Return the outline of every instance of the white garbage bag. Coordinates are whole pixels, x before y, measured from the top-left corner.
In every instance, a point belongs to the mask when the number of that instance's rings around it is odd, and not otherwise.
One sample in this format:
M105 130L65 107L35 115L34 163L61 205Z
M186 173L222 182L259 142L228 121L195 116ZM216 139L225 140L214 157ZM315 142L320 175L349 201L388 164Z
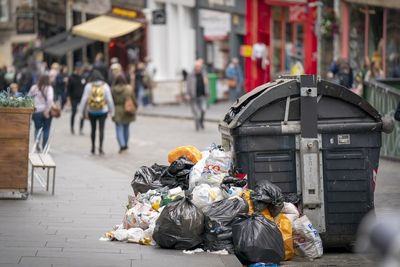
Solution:
M189 190L192 190L195 186L199 185L199 182L206 163L206 161L210 154L211 153L207 151L203 151L202 154L202 159L197 162L193 167L189 175Z
M284 202L284 206L281 212L281 213L285 214L287 218L291 221L291 222L293 226L294 221L299 218L300 215L298 210L294 204L288 202Z
M132 228L128 230L127 231L127 238L129 242L138 243L139 243L139 241L143 239L144 235L144 230L140 228Z
M212 186L217 186L219 187L224 177L228 175L231 168L232 161L231 157L231 153L229 152L222 151L218 149L213 149L210 153L209 157L206 159L204 168L199 181L197 182L200 184L206 183Z
M322 241L319 235L317 230L315 229L310 221L307 216L303 215L303 216L295 220L293 226L293 238L295 251L296 255L297 255L309 258L320 258L323 254L323 248Z

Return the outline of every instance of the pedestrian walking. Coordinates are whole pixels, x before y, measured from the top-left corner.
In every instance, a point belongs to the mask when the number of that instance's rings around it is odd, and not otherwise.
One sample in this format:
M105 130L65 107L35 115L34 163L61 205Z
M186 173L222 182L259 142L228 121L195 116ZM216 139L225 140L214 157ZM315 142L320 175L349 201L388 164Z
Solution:
M9 89L10 87L10 96L15 97L22 97L24 94L20 92L19 87L17 83L11 83Z
M334 61L331 65L330 70L328 73L328 77L333 79L339 84L349 89L351 89L353 85L354 78L353 75L353 71L349 63L346 59L342 58L341 58L336 61Z
M394 117L396 121L400 121L400 100L397 105L397 107L394 114Z
M33 73L31 69L29 67L27 63L26 63L21 70L19 76L18 80L17 78L18 84L19 91L24 95L27 94L30 88L32 87L33 83Z
M116 57L114 57L110 59L111 63L111 64L108 71L108 82L111 86L112 85L115 78L122 73L123 73L123 70L121 64L119 63L119 59Z
M78 108L80 102L82 97L85 84L85 79L81 76L82 70L82 63L76 62L74 72L69 76L67 84L67 102L70 107L71 105L71 111L70 126L71 134L75 134L74 126L75 122L75 118ZM83 135L84 118L80 118L79 131L80 135Z
M5 75L7 72L7 68L6 66L2 66L1 68L0 66L0 92L7 89L7 83L6 85Z
M52 63L49 71L48 72L49 77L50 81L50 83L53 87L54 88L56 80L56 78L60 71L60 64L56 62ZM45 69L43 73L47 72L46 71Z
M62 110L66 102L66 85L68 78L68 67L66 66L62 66L61 69L57 75L55 79L54 85L55 93L55 101L57 101L61 104L61 108Z
M32 119L34 123L35 129L35 138L38 138L38 134L40 129L42 129L42 146L40 149L40 141L37 148L39 150L44 149L48 141L52 119L50 112L53 105L54 90L50 83L50 79L48 75L45 74L40 76L37 85L33 85L29 90L28 95L34 98L35 107L35 111L32 115Z
M235 101L240 96L242 92L243 80L243 73L239 64L239 60L236 58L232 58L231 62L228 66L225 72L225 74L227 79L229 91L229 98L231 102Z
M116 126L116 132L117 140L119 144L120 148L119 153L125 152L128 148L129 140L129 131L130 123L134 121L136 117L136 100L135 95L133 89L127 82L124 76L121 74L116 76L112 85L112 95L115 107L115 114L113 120Z
M199 129L204 129L204 121L205 113L207 106L207 99L209 94L208 85L207 74L203 66L203 61L200 59L198 59L195 64L193 72L188 75L187 82L187 93L194 118L196 131L201 130Z
M95 59L95 61L93 65L93 70L95 70L99 71L102 76L104 80L104 81L108 81L108 72L107 67L104 61L104 57L102 53L97 53Z
M105 81L104 77L102 75L99 71L95 69L92 73L89 79L89 83L85 86L81 102L79 107L83 118L86 117L86 112L90 121L91 127L91 141L92 145L91 149L91 153L95 155L95 144L97 124L99 127L99 154L102 155L104 154L103 145L104 135L104 131L106 119L108 114L114 117L114 105L109 85Z
M369 82L373 80L380 79L384 77L384 73L380 66L379 62L377 61L372 61L365 75L364 80L365 82Z
M7 89L11 84L16 82L16 72L14 67L12 66L8 66L7 69L6 73L4 74L5 86Z
M151 84L151 79L145 68L145 64L143 62L139 62L136 69L135 74L135 94L140 106L146 106L150 104Z

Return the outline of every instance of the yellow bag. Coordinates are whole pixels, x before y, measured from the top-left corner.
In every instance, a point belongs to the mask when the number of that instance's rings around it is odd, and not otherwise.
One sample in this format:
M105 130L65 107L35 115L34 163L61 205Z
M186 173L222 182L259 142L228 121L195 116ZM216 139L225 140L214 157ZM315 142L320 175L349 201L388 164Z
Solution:
M277 216L276 216L274 220L278 227L281 232L284 241L285 255L284 261L289 260L293 258L294 256L293 238L292 231L292 225L291 221L283 214L281 213Z
M201 153L196 147L188 145L189 146L182 146L174 149L169 152L168 157L168 162L171 163L175 161L181 157L184 156L194 163L195 164L202 158L202 154Z

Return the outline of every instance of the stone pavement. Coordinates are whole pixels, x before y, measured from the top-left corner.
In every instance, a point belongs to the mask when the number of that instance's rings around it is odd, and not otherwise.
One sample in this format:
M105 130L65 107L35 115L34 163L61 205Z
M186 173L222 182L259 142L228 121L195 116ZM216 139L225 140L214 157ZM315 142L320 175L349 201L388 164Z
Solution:
M193 118L189 103L182 103L180 104L162 105L158 105L150 107L142 108L139 112L140 115L145 116L157 117L168 118L175 118L191 120ZM230 108L231 104L229 101L223 101L209 106L205 116L205 120L211 122L218 122L223 119L224 116Z
M217 129L217 124L213 122L206 123L206 131L195 132L192 121L163 118L159 116L139 116L137 121L131 125L131 136L129 153L120 155L115 137L115 127L108 118L106 126L105 156L90 156L89 126L86 122L84 136L70 136L68 122L69 114L63 114L62 118L54 121L54 136L51 151L57 164L56 196L52 197L36 182L35 193L26 200L0 200L0 266L158 266L241 266L234 256L221 256L206 254L186 255L179 251L115 242L102 242L98 239L114 225L121 223L127 200L127 195L131 193L130 181L135 170L142 165L150 165L155 162L162 164L167 162L166 156L169 150L180 145L192 144L204 150L211 142L220 143L220 136ZM399 163L381 160L377 185L376 204L378 212L388 208L400 208L400 184L397 179L400 168ZM298 260L284 263L285 266L367 266L373 264L367 257L338 251L330 251L319 260L312 262ZM167 107L162 107L165 114L184 114L184 109L173 107L175 111L168 111ZM221 113L209 111L216 118Z

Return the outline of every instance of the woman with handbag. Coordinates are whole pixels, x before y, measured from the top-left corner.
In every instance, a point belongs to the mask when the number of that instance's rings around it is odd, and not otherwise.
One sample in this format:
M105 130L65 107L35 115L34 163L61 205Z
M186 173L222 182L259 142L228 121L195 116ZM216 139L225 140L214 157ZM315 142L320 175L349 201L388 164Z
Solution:
M115 108L115 114L113 120L116 125L116 130L117 140L119 144L120 148L119 153L122 153L128 149L129 137L129 127L130 123L134 121L136 117L136 109L137 107L135 95L133 88L128 84L124 76L120 74L121 75L116 76L113 82L111 91L114 102Z
M54 93L53 87L50 84L50 80L48 74L40 76L37 84L32 86L29 91L27 95L34 98L35 107L35 111L32 116L35 128L35 139L39 131L42 127L43 134L42 149L44 149L48 141L52 119L52 108L55 109L53 101ZM38 145L38 151L40 151L40 147Z

